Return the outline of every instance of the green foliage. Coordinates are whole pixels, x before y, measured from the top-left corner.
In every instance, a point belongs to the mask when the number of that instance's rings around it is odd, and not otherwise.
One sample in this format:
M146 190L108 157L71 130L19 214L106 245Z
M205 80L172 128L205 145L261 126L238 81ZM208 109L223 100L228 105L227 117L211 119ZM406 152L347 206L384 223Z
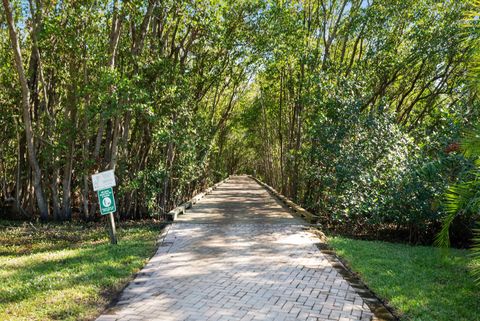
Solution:
M39 6L15 3L15 17L30 86L33 129L46 198L54 215L74 209L74 216L90 220L99 218L89 177L94 172L114 167L118 178L119 210L123 218L163 214L209 182L234 173L256 173L278 190L322 216L329 227L353 226L352 231L375 234L380 229L407 231L409 242L430 242L444 213L440 200L448 186L466 179L472 163L455 151L460 132L473 128L479 118L477 93L472 76L478 38L475 5L467 1L410 0L401 2L352 0L323 2L313 1L147 1L113 2L107 0L71 2L51 1ZM19 106L20 88L12 83L12 55L5 23L0 25L0 87L0 104L7 112L1 114L1 187L2 206L10 212L36 215L29 164ZM477 148L478 136L466 150ZM457 223L470 223L464 215ZM470 14L470 23L465 27L465 16Z
M450 246L451 227L455 219L459 217L466 217L470 219L478 220L480 209L480 176L479 159L480 155L478 145L479 129L468 133L461 144L465 154L475 160L475 168L471 169L468 176L463 180L449 187L448 191L446 192L444 201L446 214L443 220L442 229L437 235L436 244L440 246L446 247ZM480 260L480 243L478 237L478 230L475 230L473 241L473 256ZM480 268L477 267L474 272L477 283L480 283Z
M57 1L14 3L19 36L30 88L32 121L37 156L42 171L41 184L53 218L70 218L62 214L74 209L74 215L91 221L99 218L95 205L95 194L91 189L90 174L115 167L118 183L118 208L123 218L161 214L188 198L214 176L211 154L220 131L224 128L248 78L247 71L253 60L249 55L248 34L254 31L247 26L247 17L256 13L259 1L232 2L226 1L144 1L114 2L105 0L69 2ZM2 110L0 124L6 130L1 135L0 171L5 174L2 178L1 199L11 200L0 205L13 218L18 211L35 217L37 211L31 189L32 179L26 153L22 119L19 107L21 95L17 83L12 81L15 69L6 24L0 25L0 102Z
M403 2L377 1L368 4L361 1L348 1L344 8L340 2L295 1L291 2L273 2L255 16L251 24L262 32L254 33L251 41L256 49L258 71L249 90L254 97L240 114L244 122L230 126L244 132L246 136L225 136L222 150L231 152L239 146L247 162L232 169L256 173L278 190L321 216L328 227L335 229L342 227L350 232L378 236L380 231L389 231L406 241L431 243L444 215L441 199L449 185L464 178L472 165L471 161L458 154L456 148L460 132L479 122L476 94L469 85L468 70L476 37L471 31L465 33L461 21L472 6L465 1L452 2L410 1ZM468 218L461 218L457 226L469 225ZM464 229L455 232L457 236L470 233ZM225 162L215 162L217 168L225 168ZM222 158L230 158L225 151Z
M464 169L459 164L467 165L463 158L453 154L445 154L438 152L430 156L414 142L413 138L405 132L386 111L372 112L364 114L358 112L359 104L349 98L339 99L339 93L331 93L326 102L318 102L313 114L310 130L305 136L312 143L305 148L305 158L308 164L305 169L306 189L304 198L306 206L330 219L330 224L353 225L358 227L360 231L371 230L375 227L392 225L397 228L408 229L415 234L410 236L410 242L425 241L434 233L429 229L441 218L442 213L438 200L447 187L449 174L455 176Z
M403 138L402 133L387 115L358 114L359 105L352 101L332 100L328 100L323 107L318 106L324 113L316 112L317 117L313 119L311 130L307 135L313 143L306 150L306 156L310 165L306 168L307 186L314 187L308 189L306 197L308 207L312 208L321 213L332 213L334 219L339 221L374 218L379 219L377 211L382 212L382 205L384 197L392 178L398 177L406 169L405 159L412 147L408 139ZM348 115L346 118L340 115Z
M444 202L447 214L444 219L441 231L438 233L436 241L437 245L445 247L450 246L450 241L451 227L455 219L459 217L467 217L478 220L480 209L480 194L479 190L480 186L480 146L480 128L477 124L474 129L467 130L460 144L462 150L465 156L475 160L475 167L468 172L468 177L450 187L445 196ZM477 1L473 1L472 6L473 8L466 17L467 25L467 30L472 29L473 36L480 36L480 31L478 28L478 18L480 11L480 3ZM470 70L472 77L470 79L474 89L480 89L478 79L480 79L478 65L480 62L480 55L478 51L478 46L473 49L473 57L472 62L473 66ZM473 255L476 259L480 259L480 241L478 235L478 230L473 230L473 244L472 249ZM480 267L477 266L474 271L476 278L476 282L480 285ZM478 44L478 37L475 42Z

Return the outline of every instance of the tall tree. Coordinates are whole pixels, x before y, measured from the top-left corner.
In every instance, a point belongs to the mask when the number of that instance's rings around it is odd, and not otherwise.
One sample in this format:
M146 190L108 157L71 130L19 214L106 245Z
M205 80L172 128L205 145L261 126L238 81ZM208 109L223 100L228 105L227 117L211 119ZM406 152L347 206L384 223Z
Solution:
M26 141L28 152L28 160L34 176L34 188L36 199L40 214L41 220L47 220L48 216L48 210L47 203L45 199L42 184L42 172L37 158L31 117L30 92L25 73L19 39L16 30L11 7L8 0L2 0L6 18L8 25L11 45L15 61L15 65L17 72L21 89L22 101L22 108L23 124L25 129Z

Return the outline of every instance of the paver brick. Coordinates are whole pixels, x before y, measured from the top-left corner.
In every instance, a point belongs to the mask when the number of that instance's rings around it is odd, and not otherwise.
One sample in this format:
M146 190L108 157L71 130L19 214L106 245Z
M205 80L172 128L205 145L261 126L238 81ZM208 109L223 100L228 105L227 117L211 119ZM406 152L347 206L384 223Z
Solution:
M160 320L165 321L194 320L234 320L238 321L269 320L311 320L320 321L337 320L348 321L371 320L373 315L363 300L315 246L317 238L305 230L303 221L294 217L260 186L248 177L233 177L199 202L170 226L163 243L135 280L126 287L114 309L99 317L96 321L131 320Z

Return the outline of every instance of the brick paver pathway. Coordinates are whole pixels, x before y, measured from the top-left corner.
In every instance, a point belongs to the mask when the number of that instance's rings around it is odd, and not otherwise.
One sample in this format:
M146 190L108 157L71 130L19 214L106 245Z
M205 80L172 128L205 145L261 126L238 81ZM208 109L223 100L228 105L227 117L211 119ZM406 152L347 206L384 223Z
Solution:
M199 202L185 215L169 227L168 233L156 254L123 292L116 306L96 320L113 320L278 320L371 320L372 314L362 299L332 266L314 244L319 241L305 229L303 221L294 217L253 180L245 176L233 177Z

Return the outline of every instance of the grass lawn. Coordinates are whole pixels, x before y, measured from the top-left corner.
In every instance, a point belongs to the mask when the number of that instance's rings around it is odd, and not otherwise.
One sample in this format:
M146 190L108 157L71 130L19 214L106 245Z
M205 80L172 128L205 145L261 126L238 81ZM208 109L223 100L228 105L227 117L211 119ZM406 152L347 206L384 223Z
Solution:
M348 261L350 266L377 295L385 299L397 310L404 320L427 321L480 321L480 286L475 286L469 270L475 263L468 257L469 252L465 250L444 250L432 247L414 246L373 241L354 240L340 237L331 237L329 242L339 255Z
M161 229L161 224L150 222L120 223L118 227L119 244L115 247L109 244L108 234L103 224L81 225L72 224L58 225L31 225L0 221L0 320L87 320L93 318L102 310L116 292L121 289L134 273L138 271L154 252L157 238Z

